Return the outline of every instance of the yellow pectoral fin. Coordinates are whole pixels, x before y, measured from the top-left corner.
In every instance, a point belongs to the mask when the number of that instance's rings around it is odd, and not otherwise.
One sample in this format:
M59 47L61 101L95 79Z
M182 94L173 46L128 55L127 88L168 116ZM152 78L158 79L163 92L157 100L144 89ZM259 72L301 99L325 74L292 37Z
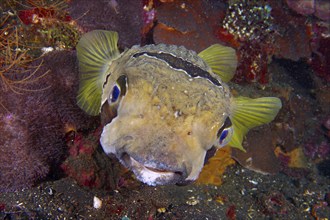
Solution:
M223 46L219 44L214 44L204 50L198 54L210 67L214 73L218 74L224 82L226 82L230 81L233 77L235 73L237 65L237 58L236 53L234 49L230 47Z
M246 134L248 131L248 129L243 128L245 127L235 126L235 124L233 121L233 131L234 129L233 135L229 143L228 144L229 146L237 148L245 152L246 152L242 145L243 138Z
M77 102L78 106L91 115L95 115L99 114L101 105L102 86L106 79L108 72L108 68L112 60L116 59L120 55L118 48L117 49L118 36L117 32L106 31L100 30L94 30L83 35L78 44L76 48L79 65L80 78L79 87L79 91L77 97Z
M232 108L233 113L230 117L233 125L233 130L234 130L232 139L229 143L230 146L235 147L241 150L245 151L242 145L243 138L250 129L257 126L271 122L276 116L282 106L280 99L275 97L266 97L254 99L243 97L239 97L234 100L233 109Z

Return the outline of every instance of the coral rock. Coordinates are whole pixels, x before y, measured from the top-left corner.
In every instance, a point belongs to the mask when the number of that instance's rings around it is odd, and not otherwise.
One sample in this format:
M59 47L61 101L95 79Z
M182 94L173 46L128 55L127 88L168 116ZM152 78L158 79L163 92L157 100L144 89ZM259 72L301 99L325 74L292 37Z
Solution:
M220 1L211 3L206 1L189 1L176 1L162 4L156 8L157 14L157 22L158 22L153 31L153 39L156 44L161 43L180 45L182 45L189 49L199 52L203 50L212 44L220 42L213 33L214 31L214 27L220 27L218 20L224 15L225 9L225 4ZM207 11L207 13L203 12Z
M113 31L117 31L119 35L119 45L123 48L132 46L136 44L140 44L141 39L142 19L143 9L142 5L142 1L131 0L109 1L74 0L69 3L70 6L69 11L71 16L76 19L78 24L82 30L86 32L97 29L109 30Z
M280 171L279 162L274 153L275 143L274 145L273 141L275 134L271 134L273 129L269 126L264 125L255 130L251 130L248 135L245 142L244 147L246 149L246 153L236 149L234 149L232 154L234 159L238 161L242 166L260 173L267 174L274 174Z

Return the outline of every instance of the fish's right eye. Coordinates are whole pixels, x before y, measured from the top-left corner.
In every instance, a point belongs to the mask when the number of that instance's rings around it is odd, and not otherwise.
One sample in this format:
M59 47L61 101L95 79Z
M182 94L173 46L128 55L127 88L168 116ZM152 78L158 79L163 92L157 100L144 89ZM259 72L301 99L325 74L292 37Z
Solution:
M120 104L122 99L126 94L128 87L127 77L125 75L121 75L113 86L111 91L106 102L102 105L101 112L101 121L103 125L110 123L114 117L115 118L117 115L117 110Z
M115 84L113 88L112 92L110 96L110 99L111 103L116 102L118 99L121 91L120 90L119 86L116 84Z
M108 100L110 104L115 103L123 96L126 94L127 84L127 78L124 74L117 79L117 80L114 86L113 87L112 92L111 92Z

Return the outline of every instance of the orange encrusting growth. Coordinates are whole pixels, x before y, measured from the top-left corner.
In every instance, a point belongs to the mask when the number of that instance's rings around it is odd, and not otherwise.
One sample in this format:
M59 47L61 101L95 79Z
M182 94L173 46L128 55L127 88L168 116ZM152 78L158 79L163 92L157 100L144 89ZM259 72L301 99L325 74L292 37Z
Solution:
M227 167L236 163L231 157L231 149L228 145L226 147L219 149L213 157L209 159L208 163L203 167L202 171L199 176L199 177L196 181L197 184L214 185L218 186L222 184L222 177Z
M280 147L277 147L274 152L275 152L275 154L278 158L281 157L286 157L287 159L287 163L286 165L291 168L306 168L307 166L307 160L301 147L298 147L289 152L283 152Z

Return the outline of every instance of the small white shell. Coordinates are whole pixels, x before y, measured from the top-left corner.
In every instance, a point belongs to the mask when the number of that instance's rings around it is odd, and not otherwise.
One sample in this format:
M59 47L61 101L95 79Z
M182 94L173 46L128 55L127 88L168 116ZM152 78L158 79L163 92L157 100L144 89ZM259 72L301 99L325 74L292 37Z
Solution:
M41 50L43 55L48 53L54 51L54 48L52 47L45 47L41 48Z
M96 209L100 209L102 205L102 202L98 197L94 196L93 201L93 207Z

